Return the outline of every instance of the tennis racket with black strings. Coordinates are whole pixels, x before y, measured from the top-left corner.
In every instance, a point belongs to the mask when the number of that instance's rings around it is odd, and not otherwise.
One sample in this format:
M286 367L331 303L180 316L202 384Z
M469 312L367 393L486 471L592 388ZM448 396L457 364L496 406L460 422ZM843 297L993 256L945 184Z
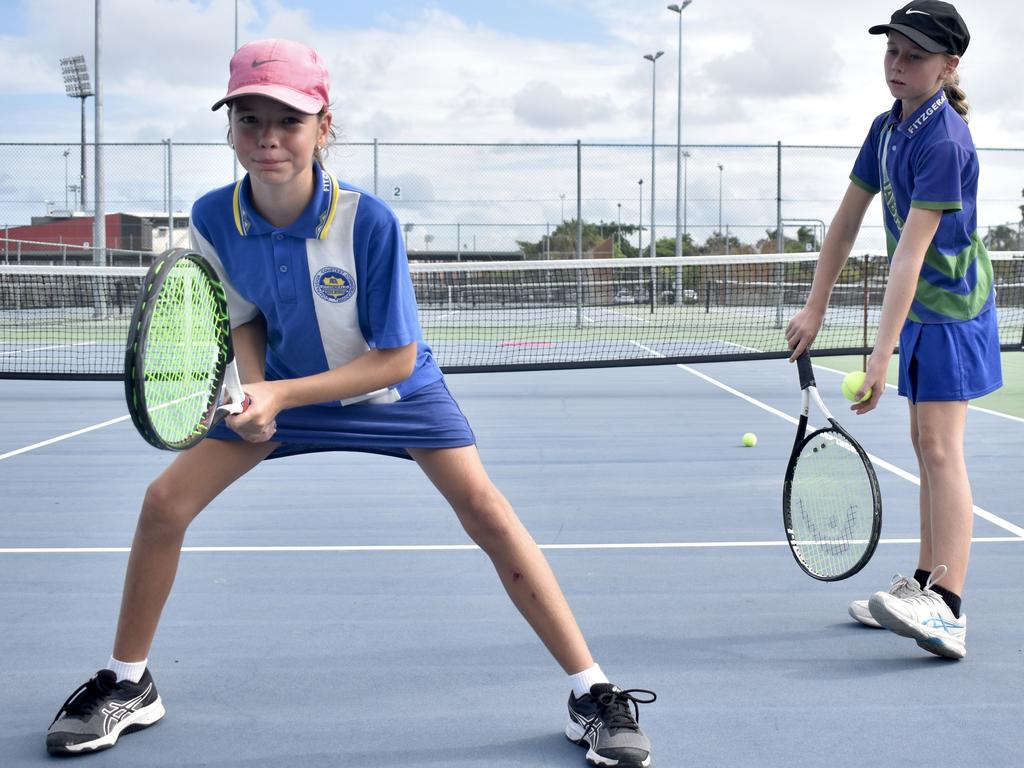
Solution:
M242 389L234 357L225 290L215 271L201 255L187 249L169 250L155 260L149 269L138 297L131 321L125 356L125 394L132 421L142 437L154 447L175 451L187 449L202 440L212 428L228 415L243 412L251 402Z
M866 565L877 546L881 529L881 497L877 478L869 457L860 445L838 422L827 409L816 387L810 358L805 350L796 360L802 394L802 408L795 441L785 476L783 499L784 526L790 548L799 566L812 577L824 581L838 581L854 575ZM830 425L807 434L809 410L812 399Z

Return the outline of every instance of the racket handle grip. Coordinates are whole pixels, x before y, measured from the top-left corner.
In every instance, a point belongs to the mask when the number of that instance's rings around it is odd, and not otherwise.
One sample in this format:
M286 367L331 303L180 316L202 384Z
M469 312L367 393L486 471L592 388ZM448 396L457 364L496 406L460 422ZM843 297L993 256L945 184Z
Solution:
M811 360L807 351L805 349L796 360L800 382L801 389L807 389L808 387L815 386L815 382Z
M253 402L251 397L246 393L241 403L241 412L245 412L249 408Z

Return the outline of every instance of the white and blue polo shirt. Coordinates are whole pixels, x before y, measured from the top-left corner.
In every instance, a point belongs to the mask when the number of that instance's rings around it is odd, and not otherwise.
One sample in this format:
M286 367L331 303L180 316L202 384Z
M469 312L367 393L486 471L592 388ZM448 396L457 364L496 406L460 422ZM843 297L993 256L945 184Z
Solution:
M269 380L291 379L317 374L338 367L375 348L398 348L416 341L418 349L414 373L394 387L340 403L395 401L443 377L428 345L424 342L399 223L390 208L377 197L339 182L315 164L316 190L305 210L292 225L278 229L262 218L252 205L249 178L208 193L194 203L191 219L192 246L212 263L224 279L233 328L264 315L267 331L266 375Z
M949 106L945 93L941 89L905 120L900 121L901 103L898 99L891 110L875 119L854 166L850 180L872 194L882 191L884 223L889 257L893 254L911 207L943 211L937 231L927 251L908 319L925 324L968 321L994 306L993 272L986 248L978 232L976 208L979 165L976 151L965 120Z

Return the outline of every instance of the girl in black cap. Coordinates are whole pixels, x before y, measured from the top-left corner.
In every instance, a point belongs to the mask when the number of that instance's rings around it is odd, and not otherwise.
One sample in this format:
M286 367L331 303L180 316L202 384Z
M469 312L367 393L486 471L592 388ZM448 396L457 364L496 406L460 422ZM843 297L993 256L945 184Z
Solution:
M921 544L915 577L894 576L889 590L849 604L850 615L859 622L915 639L924 650L951 659L965 656L966 617L960 609L970 547L973 503L962 449L968 401L997 389L1002 383L991 263L976 226L978 159L967 125L968 105L956 69L971 39L966 24L952 5L936 0L916 0L894 12L889 23L871 27L869 33L888 35L883 71L895 105L875 119L851 174L851 183L825 239L809 299L786 329L793 360L814 340L822 322L832 288L853 246L866 210L875 194L881 192L890 271L874 348L859 397L870 390L870 398L851 407L859 415L873 410L884 392L891 354L898 341L899 394L909 398L911 440L919 463Z

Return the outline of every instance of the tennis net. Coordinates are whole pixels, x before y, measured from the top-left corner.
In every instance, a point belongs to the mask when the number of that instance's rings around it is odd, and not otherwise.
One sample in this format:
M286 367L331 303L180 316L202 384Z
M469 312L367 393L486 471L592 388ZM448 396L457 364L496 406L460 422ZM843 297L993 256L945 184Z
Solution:
M572 368L777 358L789 356L784 334L789 319L806 301L819 254L818 253L702 257L409 264L425 336L442 368L449 373ZM145 268L0 265L0 378L121 379L127 328ZM822 330L815 341L814 354L861 354L871 351L889 267L883 252L857 252L849 259L836 284ZM993 253L1001 343L1004 350L1024 348L1024 253Z

